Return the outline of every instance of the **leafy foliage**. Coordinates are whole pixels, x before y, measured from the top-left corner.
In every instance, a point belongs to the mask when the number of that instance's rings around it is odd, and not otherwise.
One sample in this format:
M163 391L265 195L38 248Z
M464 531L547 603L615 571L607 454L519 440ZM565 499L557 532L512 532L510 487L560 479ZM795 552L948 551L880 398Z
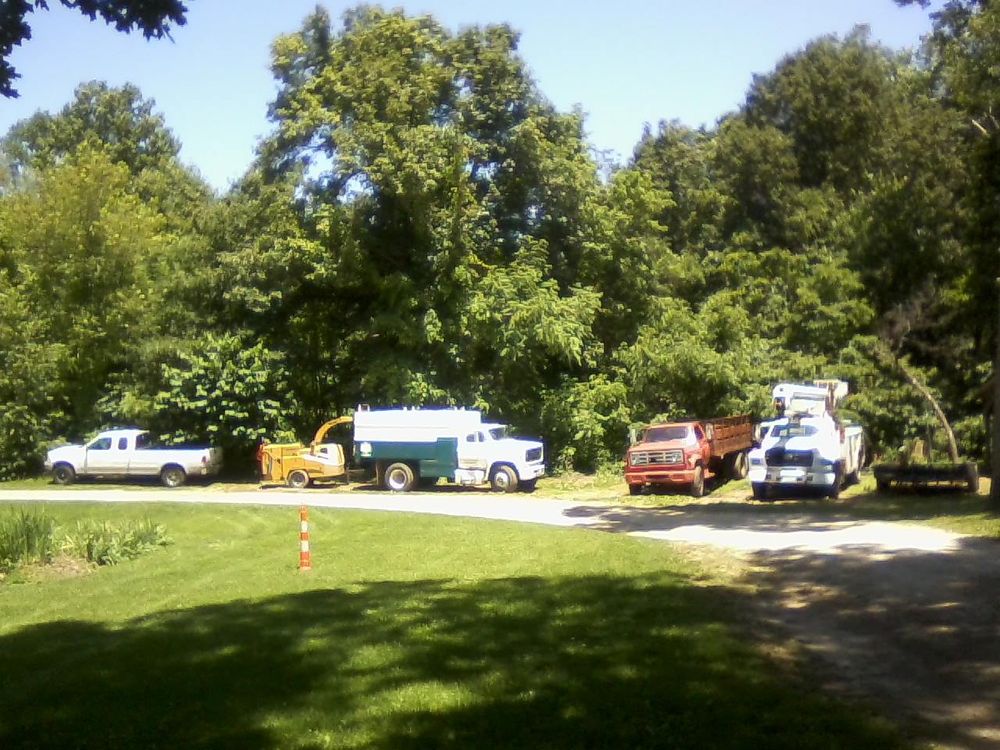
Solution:
M924 435L933 420L918 397L875 353L887 349L916 375L955 420L964 453L980 458L986 449L980 394L996 335L997 135L973 137L967 111L991 111L993 46L967 43L964 32L985 40L996 21L990 6L973 1L949 3L938 18L938 50L919 62L871 43L864 30L815 40L753 79L743 106L709 130L666 121L644 133L629 164L604 174L587 147L582 112L558 112L539 91L517 52L518 33L503 24L449 31L432 18L361 5L335 21L321 8L272 46L277 92L268 112L274 127L244 178L220 201L177 158L179 144L138 89L84 83L61 113L37 115L13 127L0 144L0 477L30 472L47 441L115 422L137 422L168 438L222 444L231 463L246 462L259 439L310 435L317 424L356 405L466 405L484 409L523 432L541 433L557 466L591 469L618 461L630 426L652 419L745 412L769 416L769 389L776 380L842 376L853 384L852 413L866 425L877 453Z
M123 32L140 30L147 39L169 36L170 24L184 25L187 7L178 0L59 0L62 5L76 9L93 21L99 16L108 24ZM13 86L14 80L19 76L7 60L15 47L32 37L27 15L39 9L48 10L47 0L6 0L0 8L0 95L7 97L16 97L17 93Z
M55 551L54 535L55 521L51 517L36 511L29 512L23 509L5 513L0 519L0 573L7 572L22 564L39 562L44 563L50 561Z
M157 547L170 545L171 541L162 525L155 523L148 519L141 521L126 521L122 522L96 521L79 522L66 532L61 547L63 552L97 565L116 565L124 561L136 558L153 550Z

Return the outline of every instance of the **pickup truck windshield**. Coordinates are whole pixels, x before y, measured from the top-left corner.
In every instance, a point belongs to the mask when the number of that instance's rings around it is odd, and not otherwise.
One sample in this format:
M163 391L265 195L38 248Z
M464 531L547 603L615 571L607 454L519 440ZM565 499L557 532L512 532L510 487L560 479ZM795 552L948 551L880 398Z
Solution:
M646 429L642 436L642 440L651 442L656 441L678 440L686 438L689 430L689 426L664 426L662 427L651 427Z
M508 428L505 426L489 429L489 434L493 440L501 440L507 437Z

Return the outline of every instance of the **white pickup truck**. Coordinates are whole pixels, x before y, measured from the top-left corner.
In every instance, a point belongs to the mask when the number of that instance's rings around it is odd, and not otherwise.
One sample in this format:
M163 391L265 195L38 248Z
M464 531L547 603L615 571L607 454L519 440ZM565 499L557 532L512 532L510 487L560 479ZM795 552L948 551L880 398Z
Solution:
M164 486L177 487L184 484L189 476L204 477L217 474L221 464L221 450L217 448L154 448L151 435L147 431L136 429L115 429L102 432L86 444L62 446L49 451L45 463L46 470L52 473L55 484L69 484L79 477L158 477Z

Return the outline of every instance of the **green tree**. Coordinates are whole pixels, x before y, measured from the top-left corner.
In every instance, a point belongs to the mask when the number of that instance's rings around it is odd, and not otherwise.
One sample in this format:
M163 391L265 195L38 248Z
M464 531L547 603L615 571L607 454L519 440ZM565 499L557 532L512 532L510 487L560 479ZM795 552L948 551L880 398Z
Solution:
M347 12L336 30L323 10L307 18L301 31L275 41L273 68L280 87L271 109L276 133L262 146L260 162L229 200L232 221L218 238L220 291L230 309L221 315L262 335L272 349L286 351L302 420L326 418L330 411L359 403L476 404L528 428L539 424L538 394L590 376L617 343L632 336L647 299L642 283L622 283L621 268L634 269L640 281L662 233L652 218L664 200L642 176L623 176L606 189L587 150L580 113L560 114L538 93L516 52L517 35L506 26L473 27L453 35L429 18L365 7Z
M129 350L150 335L148 305L156 301L154 269L164 251L161 220L130 188L128 170L109 161L102 152L83 148L66 162L44 173L31 189L18 192L0 201L8 299L13 303L6 309L14 318L3 325L19 325L21 316L30 316L32 344L52 347L52 354L42 359L57 363L57 385L49 378L47 395L56 430L73 435L92 427L93 406L102 394L109 375L125 367Z

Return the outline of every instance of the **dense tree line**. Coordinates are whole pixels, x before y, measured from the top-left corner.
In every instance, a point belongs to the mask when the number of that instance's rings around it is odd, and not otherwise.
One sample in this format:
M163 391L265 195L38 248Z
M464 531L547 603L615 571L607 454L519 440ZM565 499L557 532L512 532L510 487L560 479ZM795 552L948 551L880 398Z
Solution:
M334 23L321 9L273 45L272 66L279 90L268 111L274 126L242 180L220 197L178 159L179 143L140 90L87 82L61 112L30 117L4 135L0 152L0 476L36 469L46 444L112 423L139 423L171 438L213 441L240 462L261 437L307 436L322 420L360 404L473 405L547 440L553 463L589 470L621 458L629 426L659 417L769 411L769 388L776 380L840 376L853 384L849 409L866 427L875 450L889 454L936 423L926 402L901 373L925 383L951 417L962 452L977 459L987 456L987 383L997 336L998 148L1000 130L988 115L995 90L984 56L1000 54L992 3L955 0L937 19L936 33L920 56L896 53L871 42L864 30L815 40L752 81L742 106L708 130L667 120L646 131L629 162L606 175L585 140L582 114L558 112L537 87L517 51L517 34L504 25L448 31L432 19L363 6Z

